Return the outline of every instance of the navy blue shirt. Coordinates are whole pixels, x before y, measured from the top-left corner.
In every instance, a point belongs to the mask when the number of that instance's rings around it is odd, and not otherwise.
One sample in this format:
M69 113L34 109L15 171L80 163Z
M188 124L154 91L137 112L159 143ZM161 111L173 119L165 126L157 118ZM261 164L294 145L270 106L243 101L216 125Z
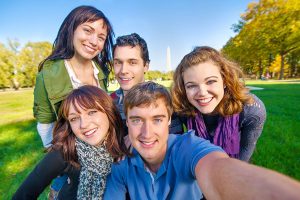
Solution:
M215 146L208 141L194 135L194 131L190 131L182 135L170 134L168 140L168 145L165 157L161 165L156 174L152 173L145 166L144 162L141 157L135 149L133 149L133 157L128 157L116 164L112 165L112 172L108 177L104 199L125 199L126 192L128 192L131 199L186 199L199 199L202 197L202 193L198 185L195 174L195 168L199 160L209 153L217 151L224 151L219 147Z

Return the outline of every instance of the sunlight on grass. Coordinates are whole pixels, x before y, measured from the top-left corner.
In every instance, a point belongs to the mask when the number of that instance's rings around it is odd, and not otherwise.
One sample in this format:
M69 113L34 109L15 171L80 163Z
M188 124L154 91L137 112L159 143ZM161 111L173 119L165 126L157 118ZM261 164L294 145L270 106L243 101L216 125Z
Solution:
M14 159L7 162L5 167L3 167L3 169L6 173L7 176L12 176L16 175L16 174L24 171L24 169L26 169L30 167L32 167L33 164L36 164L36 161L40 159L41 157L41 153L44 151L40 150L42 151L29 152L20 154L13 157ZM18 163L14 162L18 159Z
M32 107L33 105L33 89L27 89L25 90L14 91L4 92L0 92L0 125L14 122L19 121L33 119Z

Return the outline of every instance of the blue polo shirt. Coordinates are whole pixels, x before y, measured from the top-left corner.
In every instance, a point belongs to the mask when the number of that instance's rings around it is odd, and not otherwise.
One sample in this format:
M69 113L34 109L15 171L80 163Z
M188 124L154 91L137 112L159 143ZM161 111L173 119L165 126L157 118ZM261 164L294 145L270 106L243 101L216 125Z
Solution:
M195 173L195 168L199 160L209 153L216 151L224 152L221 148L212 144L208 141L196 136L195 135L193 129L184 134L180 135L170 134L168 140L168 146L165 158L156 174L150 172L145 166L144 162L141 157L135 149L133 151L133 157L128 157L116 164L112 165L112 172L108 177L104 199L125 199L125 195L128 190L131 199L149 199L153 200L170 199L199 199L202 197L202 193L197 183Z

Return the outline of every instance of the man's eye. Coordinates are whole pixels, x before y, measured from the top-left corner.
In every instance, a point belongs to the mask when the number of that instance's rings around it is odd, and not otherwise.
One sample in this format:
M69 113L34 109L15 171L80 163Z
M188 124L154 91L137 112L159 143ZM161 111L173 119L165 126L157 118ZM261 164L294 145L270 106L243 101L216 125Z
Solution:
M162 119L158 118L156 119L154 119L154 123L157 124L161 123L162 121Z
M115 60L114 63L114 65L120 65L122 63L119 61Z
M136 125L140 124L141 122L142 124L142 120L140 119L132 119L131 122Z
M136 65L138 63L136 61L132 61L131 60L130 65Z

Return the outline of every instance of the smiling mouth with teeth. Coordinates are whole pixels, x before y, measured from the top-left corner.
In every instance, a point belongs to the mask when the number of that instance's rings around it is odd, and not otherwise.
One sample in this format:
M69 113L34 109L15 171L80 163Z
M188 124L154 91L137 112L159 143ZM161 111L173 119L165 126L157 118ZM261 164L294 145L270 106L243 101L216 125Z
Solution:
M154 141L148 142L144 141L140 141L144 147L145 146L150 147L155 144L156 140Z
M211 98L199 99L197 101L200 105L204 105L210 103L208 102L212 102L210 101L214 98L213 97L209 97Z
M84 133L84 135L88 137L89 136L90 136L94 133L96 132L97 128L93 128L95 129L92 129Z
M132 78L119 78L123 81L128 81L132 80Z
M93 53L97 50L93 48L86 45L85 46L86 50L91 53Z

